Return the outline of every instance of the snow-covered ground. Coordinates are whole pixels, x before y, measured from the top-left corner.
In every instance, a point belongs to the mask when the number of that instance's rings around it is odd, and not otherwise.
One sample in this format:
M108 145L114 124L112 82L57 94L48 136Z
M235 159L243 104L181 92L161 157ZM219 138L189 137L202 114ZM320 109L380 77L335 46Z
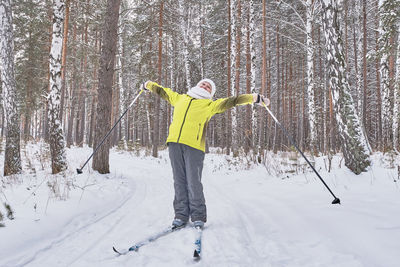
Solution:
M192 260L195 231L189 227L164 237L126 256L116 256L111 247L126 248L169 225L173 218L173 185L167 151L162 151L158 159L113 150L110 157L111 174L101 175L87 168L78 176L75 171L91 153L90 148L73 148L67 151L70 169L64 177L50 175L44 144L28 145L23 151L24 174L17 177L2 177L1 202L10 203L15 212L15 220L4 220L6 227L0 228L0 266L192 266L353 266L390 267L399 266L400 232L400 192L397 168L387 168L391 163L380 154L373 155L373 165L369 172L356 176L343 166L338 155L333 159L333 172L327 173L323 158L317 158L316 167L336 195L341 199L342 205L331 205L332 197L314 173L283 175L276 176L269 173L277 170L277 157L271 157L271 164L267 167L260 165L247 168L226 155L206 154L203 181L208 210L208 220L203 235L202 261L196 264ZM4 161L4 151L0 156L0 162ZM1 205L0 210L5 214L5 208Z

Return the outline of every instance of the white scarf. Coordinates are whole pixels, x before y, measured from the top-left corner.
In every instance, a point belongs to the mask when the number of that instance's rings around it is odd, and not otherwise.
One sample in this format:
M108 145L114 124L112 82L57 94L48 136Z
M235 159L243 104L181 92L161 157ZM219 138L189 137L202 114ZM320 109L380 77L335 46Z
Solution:
M212 99L212 97L211 93L210 93L204 89L200 87L196 86L194 87L193 87L187 92L187 96L188 95L194 98L199 99Z

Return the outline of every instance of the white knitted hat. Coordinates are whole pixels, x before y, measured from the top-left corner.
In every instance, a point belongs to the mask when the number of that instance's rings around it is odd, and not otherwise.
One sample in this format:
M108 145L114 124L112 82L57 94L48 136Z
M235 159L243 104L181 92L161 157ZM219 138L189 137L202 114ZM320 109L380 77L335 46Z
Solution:
M211 93L211 97L213 97L216 91L216 86L214 82L212 80L208 79L202 79L202 80L198 82L197 86L203 82L208 82L211 86L212 90Z

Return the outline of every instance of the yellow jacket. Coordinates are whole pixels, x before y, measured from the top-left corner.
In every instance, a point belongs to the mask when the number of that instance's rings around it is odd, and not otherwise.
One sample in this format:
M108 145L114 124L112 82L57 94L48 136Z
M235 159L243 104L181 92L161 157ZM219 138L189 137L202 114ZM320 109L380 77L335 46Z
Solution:
M146 87L148 89L152 92L157 93L162 98L170 103L174 107L173 120L169 128L169 134L166 142L181 143L202 151L205 152L205 141L207 124L213 115L224 112L224 111L237 105L253 104L253 94L244 94L236 97L222 98L214 101L210 99L195 99L186 94L180 94L171 90L170 88L165 88L154 82L147 82Z

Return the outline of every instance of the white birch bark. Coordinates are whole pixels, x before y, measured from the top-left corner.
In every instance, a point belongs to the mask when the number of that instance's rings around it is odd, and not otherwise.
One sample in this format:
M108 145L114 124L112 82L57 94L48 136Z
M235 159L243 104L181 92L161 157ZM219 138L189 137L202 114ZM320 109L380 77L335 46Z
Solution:
M340 1L332 0L322 0L323 14L323 26L326 42L326 49L328 65L328 72L330 79L330 85L332 89L332 97L335 113L336 120L339 128L339 133L342 143L342 149L345 160L345 165L352 171L357 174L363 172L370 164L366 139L362 130L359 118L355 109L349 86L348 79L346 75L346 63L343 48L342 34L340 29L338 17Z
M65 144L61 122L59 119L61 96L61 62L63 38L63 27L64 11L65 5L63 0L53 0L53 29L50 56L50 92L48 96L48 102L49 136L50 148L52 164L52 173L55 174L66 169L67 167L65 152Z
M14 66L14 48L13 23L11 5L11 0L0 0L0 69L3 97L3 107L5 117L6 137L6 142L4 164L4 176L20 173L21 171L20 143L19 112L17 105L17 96Z
M314 151L316 150L317 140L317 128L316 130L317 121L314 90L315 92L314 69L314 56L315 50L313 42L312 29L313 29L312 24L314 20L314 0L307 0L306 5L306 12L307 16L306 25L306 33L307 55L307 82L308 104L308 110L310 130L310 140L311 150Z

